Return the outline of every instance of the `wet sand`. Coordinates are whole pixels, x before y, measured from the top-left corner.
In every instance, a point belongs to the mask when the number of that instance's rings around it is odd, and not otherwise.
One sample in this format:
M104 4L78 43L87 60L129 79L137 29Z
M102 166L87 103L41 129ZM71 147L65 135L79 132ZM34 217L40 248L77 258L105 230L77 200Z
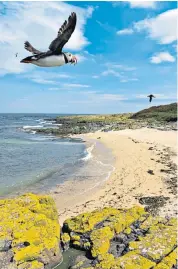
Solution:
M92 140L99 141L111 150L115 158L114 165L115 169L107 180L93 188L92 183L88 179L80 182L73 182L69 181L64 184L59 186L52 193L56 203L59 213L59 220L61 224L67 218L75 216L80 213L100 208L111 206L118 208L126 208L135 205L141 205L141 201L144 206L148 206L151 196L151 203L150 210L159 215L176 215L176 179L177 175L175 162L177 161L176 152L177 141L176 139L177 131L163 131L152 129L142 128L144 129L118 131L89 133L89 134L76 136L83 139L88 143ZM148 204L143 203L146 200Z

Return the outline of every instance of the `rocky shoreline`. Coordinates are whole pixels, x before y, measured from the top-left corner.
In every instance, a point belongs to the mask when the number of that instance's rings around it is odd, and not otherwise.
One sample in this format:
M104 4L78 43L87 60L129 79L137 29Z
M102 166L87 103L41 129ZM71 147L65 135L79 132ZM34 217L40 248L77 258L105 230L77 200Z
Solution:
M59 116L56 118L50 120L56 128L40 128L32 129L38 133L53 134L59 136L67 136L95 132L99 130L103 132L123 130L126 129L138 129L147 127L148 128L152 128L160 130L173 130L177 131L177 103L173 103L173 104L154 107L140 111L134 114L132 113L115 114L109 115L86 115L64 116Z
M56 123L60 122L61 126L57 128L34 128L33 131L40 134L53 135L61 137L69 137L72 135L84 134L89 133L93 133L97 131L105 132L112 131L117 131L127 129L153 128L154 129L166 131L172 130L177 131L177 123L164 123L155 121L153 122L138 121L134 120L130 120L126 122L89 122L91 121L82 122L79 120L68 119L64 119L61 117L62 118L57 120L53 119Z
M59 263L62 263L62 253L71 248L83 250L75 259L70 260L70 264L66 269L124 269L130 268L145 269L177 269L176 254L176 234L177 222L175 218L169 218L153 217L141 207L136 206L129 209L118 209L110 207L81 214L75 217L66 220L61 228L59 226L57 212L53 199L49 196L45 196L30 194L26 194L14 199L1 200L0 205L1 209L0 224L0 268L5 269L47 269L60 268Z

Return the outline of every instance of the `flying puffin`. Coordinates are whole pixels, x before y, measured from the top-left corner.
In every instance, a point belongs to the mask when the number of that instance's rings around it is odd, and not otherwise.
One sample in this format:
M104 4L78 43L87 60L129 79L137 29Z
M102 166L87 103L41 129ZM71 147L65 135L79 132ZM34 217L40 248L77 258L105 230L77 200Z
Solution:
M76 25L77 18L76 13L72 12L70 16L69 15L68 21L65 21L59 30L57 36L51 43L47 52L42 52L36 49L27 41L26 40L24 48L33 54L34 55L25 58L21 60L21 63L30 63L39 66L44 67L48 67L61 66L68 63L75 64L77 63L77 59L75 56L68 52L62 52L63 46L67 43L75 29Z
M152 102L152 98L157 98L153 95L151 94L146 97L149 97L149 102Z

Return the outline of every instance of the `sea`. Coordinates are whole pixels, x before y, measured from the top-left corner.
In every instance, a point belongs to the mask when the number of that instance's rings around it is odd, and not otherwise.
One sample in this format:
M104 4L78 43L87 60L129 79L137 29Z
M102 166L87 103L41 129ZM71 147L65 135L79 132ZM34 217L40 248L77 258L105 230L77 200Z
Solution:
M99 184L107 179L113 170L113 160L112 153L101 144L99 140L91 143L87 146L82 139L61 138L51 135L45 135L36 133L34 128L62 128L62 125L57 125L53 119L60 114L0 114L0 198L2 197L18 195L26 192L43 193L47 193L58 185L62 184L67 180L94 180L95 184ZM93 151L97 151L97 155L94 156Z

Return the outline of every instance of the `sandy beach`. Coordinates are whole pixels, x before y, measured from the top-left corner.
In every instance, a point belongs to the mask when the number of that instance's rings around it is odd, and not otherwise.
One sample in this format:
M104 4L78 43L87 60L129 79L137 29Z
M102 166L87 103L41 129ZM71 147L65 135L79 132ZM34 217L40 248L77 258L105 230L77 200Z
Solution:
M176 139L177 131L162 131L154 129L142 128L144 129L103 132L97 132L84 135L79 135L76 137L84 139L87 143L92 140L99 141L112 150L112 152L115 158L113 171L108 179L104 182L93 187L93 183L86 180L78 183L69 181L64 184L59 186L51 193L55 200L59 214L59 220L61 224L69 217L75 216L80 213L100 208L112 206L118 208L126 208L135 205L141 205L146 206L155 214L164 216L167 215L171 216L176 214L176 159L176 151L177 141Z

